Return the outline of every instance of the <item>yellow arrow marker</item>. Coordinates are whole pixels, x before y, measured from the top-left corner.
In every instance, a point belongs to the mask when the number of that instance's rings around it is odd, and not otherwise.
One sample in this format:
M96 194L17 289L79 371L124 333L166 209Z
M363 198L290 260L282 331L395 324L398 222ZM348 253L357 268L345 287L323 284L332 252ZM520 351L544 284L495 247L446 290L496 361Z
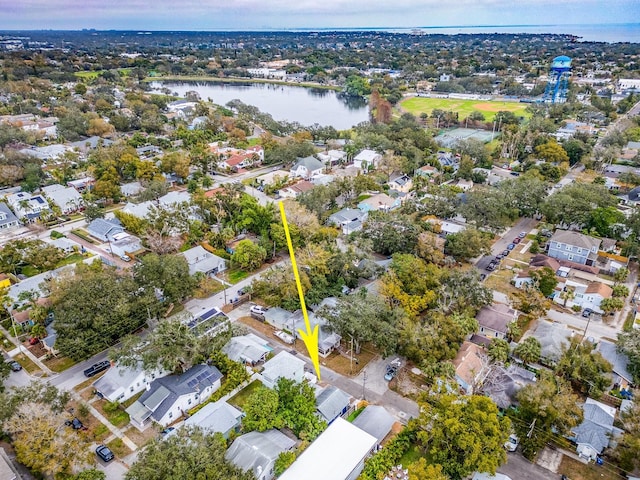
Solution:
M300 329L297 331L304 342L316 372L319 381L321 377L319 363L319 353L318 348L319 336L318 325L311 329L301 283L289 230L284 207L283 202L279 201L279 206L285 234L289 251L302 311L306 329L306 332Z

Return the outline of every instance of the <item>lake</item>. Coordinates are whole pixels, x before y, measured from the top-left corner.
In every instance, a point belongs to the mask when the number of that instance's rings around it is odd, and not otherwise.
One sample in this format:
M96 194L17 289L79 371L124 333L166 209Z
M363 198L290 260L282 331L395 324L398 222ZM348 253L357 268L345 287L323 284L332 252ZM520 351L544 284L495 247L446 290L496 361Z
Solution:
M335 91L294 86L257 83L187 82L152 82L151 86L155 91L165 87L183 98L188 91L196 91L203 100L210 99L214 104L224 105L235 98L248 105L254 106L264 113L269 113L275 120L297 122L307 127L316 123L324 126L332 126L338 130L344 130L369 119L367 102L360 98L349 98L338 95Z

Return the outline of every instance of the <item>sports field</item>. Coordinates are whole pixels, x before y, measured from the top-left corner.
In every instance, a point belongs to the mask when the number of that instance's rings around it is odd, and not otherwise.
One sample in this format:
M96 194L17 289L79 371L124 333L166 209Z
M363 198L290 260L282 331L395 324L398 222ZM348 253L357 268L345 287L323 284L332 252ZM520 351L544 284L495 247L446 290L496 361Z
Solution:
M424 112L429 114L435 109L440 109L446 111L454 111L459 113L459 118L464 119L475 111L483 112L486 121L492 121L498 111L508 111L512 112L518 116L529 118L530 114L526 110L527 104L514 102L502 102L479 100L453 99L418 97L411 97L401 102L400 107L404 110L416 116Z

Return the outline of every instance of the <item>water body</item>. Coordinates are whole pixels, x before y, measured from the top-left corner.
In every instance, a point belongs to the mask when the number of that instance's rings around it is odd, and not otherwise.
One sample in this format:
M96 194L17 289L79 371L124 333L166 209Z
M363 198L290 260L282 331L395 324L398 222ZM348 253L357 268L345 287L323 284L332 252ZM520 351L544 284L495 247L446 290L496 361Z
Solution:
M203 100L211 99L214 104L224 105L235 98L248 105L256 106L262 112L271 114L274 119L280 121L298 122L306 127L317 123L323 126L332 126L338 130L348 129L357 124L368 120L368 107L365 99L343 97L334 91L294 86L257 83L244 84L216 82L152 82L151 87L156 90L165 87L183 98L187 91L196 91Z
M368 32L375 31L391 33L409 34L416 30L420 30L425 34L440 34L445 35L468 34L491 34L495 33L516 34L550 34L573 35L581 38L577 41L592 42L601 42L614 43L621 42L640 43L640 23L618 23L616 24L580 24L558 25L553 24L547 25L483 25L449 26L424 26L408 28L404 27L396 27L329 28L309 29L295 29L291 31L312 32L345 31L359 31Z

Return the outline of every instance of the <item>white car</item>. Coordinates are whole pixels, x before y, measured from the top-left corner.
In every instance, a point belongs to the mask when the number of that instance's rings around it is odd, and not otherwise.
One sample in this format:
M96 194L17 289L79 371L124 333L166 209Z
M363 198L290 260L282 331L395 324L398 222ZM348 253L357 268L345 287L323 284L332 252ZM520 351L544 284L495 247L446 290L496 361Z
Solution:
M285 343L289 344L293 344L294 342L294 337L291 335L283 331L278 330L273 334Z
M519 443L519 439L518 438L515 434L511 434L507 442L505 442L504 447L507 451L512 452L516 450Z
M259 315L263 315L266 313L267 309L268 308L258 305L254 305L250 307L250 313L252 314Z

